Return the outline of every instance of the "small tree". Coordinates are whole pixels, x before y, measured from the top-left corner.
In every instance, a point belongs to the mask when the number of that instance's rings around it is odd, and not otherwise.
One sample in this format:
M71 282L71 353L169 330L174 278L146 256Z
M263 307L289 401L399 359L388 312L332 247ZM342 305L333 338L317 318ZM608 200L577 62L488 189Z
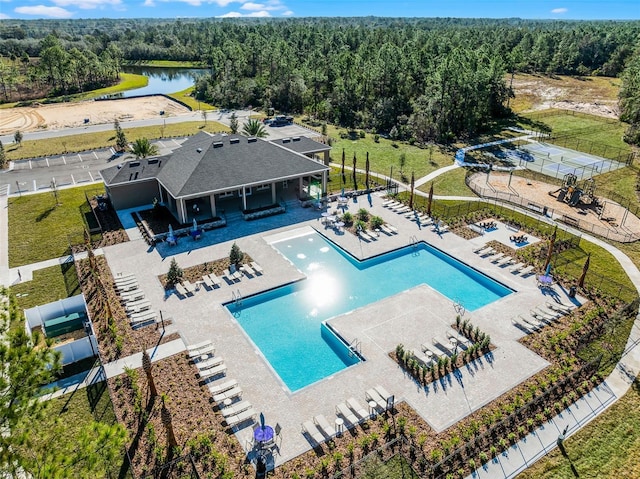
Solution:
M264 138L268 136L269 134L262 123L256 119L250 119L243 125L243 134L250 137Z
M4 147L2 141L0 141L0 169L2 169L5 167L6 163L6 155Z
M168 284L173 285L181 281L183 274L183 270L179 266L174 258L172 258L169 270L167 274L167 280Z
M236 269L238 268L240 264L244 257L244 254L240 249L235 242L234 242L230 251L229 260L231 264L235 265Z
M399 157L399 163L400 169L401 175L406 164L406 153L402 152Z
M142 356L142 367L147 377L147 381L149 385L151 397L154 397L158 395L153 376L151 359L146 349L143 349Z
M232 134L237 134L239 126L238 120L237 116L235 112L233 112L230 117L230 122L229 126Z
M357 218L362 221L366 223L369 219L369 211L364 208L360 208L357 213Z
M161 413L161 420L166 432L167 436L167 440L170 451L178 445L175 436L173 429L171 412L169 410L166 406L168 399L167 395L163 394L161 397L162 402Z
M204 125L206 126L207 125L208 111L206 110L202 110L201 113L202 117L204 121Z
M143 138L136 139L132 146L132 151L136 156L136 158L145 158L149 156L157 155L159 150L157 146L150 143L148 139L143 137Z
M124 133L122 130L118 120L116 119L114 122L114 128L116 132L116 149L119 151L125 151L128 146L128 142Z
M14 141L20 146L23 139L23 135L21 131L20 133L20 130L17 130L14 134Z

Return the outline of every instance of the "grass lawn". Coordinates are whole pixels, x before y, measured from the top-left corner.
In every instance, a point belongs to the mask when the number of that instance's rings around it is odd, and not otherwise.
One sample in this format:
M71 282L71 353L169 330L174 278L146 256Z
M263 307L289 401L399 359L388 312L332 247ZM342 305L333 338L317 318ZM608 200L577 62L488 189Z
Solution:
M115 146L115 131L108 131L49 138L45 140L24 140L21 146L14 145L5 149L7 159L12 160L42 157L46 156ZM166 137L177 137L194 135L202 130L214 133L231 131L228 127L215 121L208 120L205 127L204 121L184 122L173 124L133 128L122 128L129 142L139 138L145 137L149 139L154 139Z
M61 266L54 266L34 271L32 280L9 287L16 296L16 300L20 309L25 309L55 301L79 294L81 291L73 263L69 263Z
M120 78L121 80L118 84L108 87L78 94L71 97L75 100L85 100L99 97L128 90L144 87L148 85L148 78L142 75L126 73L120 73Z
M202 101L196 100L192 95L194 88L196 87L192 86L184 90L166 95L188 106L193 110L201 110L205 111L214 110L218 108Z
M558 448L518 476L518 479L572 479L576 477L586 477L604 479L616 479L620 478L633 479L640 479L640 462L637 455L640 450L640 383L637 379L630 390L617 402L597 419L569 438L564 443L565 457Z
M434 191L434 195L451 196L463 196L476 197L475 193L465 184L465 176L468 171L464 168L457 168L440 175L433 180ZM430 188L431 182L428 182L418 188L421 192L428 193Z
M154 67L169 68L203 68L202 65L196 62L184 61L160 60L145 60L147 61L135 62L131 63L131 65L136 66Z
M340 132L345 133L345 129L339 129L332 125L327 125L327 132L332 140L331 161L341 165L343 147L345 152L345 165L351 167L353 163L354 153L357 159L357 168L364 170L367 152L369 153L370 165L371 170L386 176L390 175L391 167L393 167L393 178L402 180L400 172L401 168L400 163L401 154L405 154L406 158L403 170L405 183L410 181L411 173L415 172L415 177L419 178L439 168L452 164L455 150L449 151L438 145L434 145L431 149L427 148L423 149L403 143L381 138L376 142L372 134L366 133L364 138L346 139L340 138Z
M405 458L400 455L394 456L386 462L382 462L375 456L368 460L368 462L364 467L364 473L361 477L368 479L419 479L420 476L413 470Z
M56 206L54 195L49 192L10 198L8 202L9 258L9 267L14 267L63 256L69 254L69 235L82 235L85 228L85 216L89 221L93 220L84 195L85 191L95 192L96 185L58 190L59 205Z

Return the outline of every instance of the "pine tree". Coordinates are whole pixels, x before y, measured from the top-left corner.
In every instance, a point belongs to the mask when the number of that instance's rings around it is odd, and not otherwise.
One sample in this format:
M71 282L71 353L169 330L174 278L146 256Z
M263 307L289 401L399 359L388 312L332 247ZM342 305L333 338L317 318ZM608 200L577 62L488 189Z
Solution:
M6 163L6 155L4 147L2 141L0 141L0 169L2 169L5 167Z
M230 253L229 260L231 264L235 265L236 269L238 268L240 264L244 257L244 254L240 249L234 241Z
M150 390L151 397L157 396L157 391L155 383L152 372L152 367L151 358L145 348L142 354L142 368L146 375Z
M169 270L167 274L167 282L172 285L178 283L182 279L183 275L183 270L179 266L175 258L172 258Z
M230 124L229 124L231 131L232 134L237 134L239 126L237 116L234 111L230 117Z

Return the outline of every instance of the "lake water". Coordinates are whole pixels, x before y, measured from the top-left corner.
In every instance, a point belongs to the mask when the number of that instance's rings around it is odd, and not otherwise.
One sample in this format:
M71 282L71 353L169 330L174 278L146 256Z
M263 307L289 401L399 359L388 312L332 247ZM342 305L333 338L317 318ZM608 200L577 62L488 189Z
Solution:
M124 66L123 71L127 73L131 73L145 76L150 79L146 87L126 91L115 95L117 97L130 97L143 95L160 94L169 94L181 91L194 85L196 77L208 74L208 69L186 68L162 68L139 66Z

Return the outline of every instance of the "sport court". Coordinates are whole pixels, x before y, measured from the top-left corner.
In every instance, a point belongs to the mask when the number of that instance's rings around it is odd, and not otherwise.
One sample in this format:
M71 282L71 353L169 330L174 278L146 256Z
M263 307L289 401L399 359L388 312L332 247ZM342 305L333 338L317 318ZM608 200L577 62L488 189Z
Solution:
M580 180L589 178L625 167L627 164L550 144L539 142L531 142L520 146L518 152L519 165L531 170L540 172L549 176L561 178L568 174L575 174Z

